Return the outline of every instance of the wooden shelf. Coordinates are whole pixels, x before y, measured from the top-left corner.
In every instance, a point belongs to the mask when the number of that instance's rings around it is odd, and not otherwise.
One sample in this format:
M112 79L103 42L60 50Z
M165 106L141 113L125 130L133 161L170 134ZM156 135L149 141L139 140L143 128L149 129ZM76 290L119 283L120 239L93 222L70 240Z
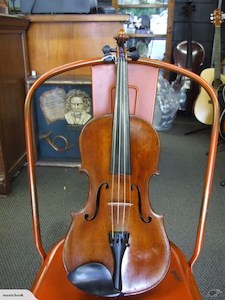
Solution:
M90 14L86 15L82 14L78 15L79 14L53 14L51 15L47 14L37 15L33 14L35 15L27 15L28 19L29 18L32 23L51 23L55 22L60 23L74 22L72 23L79 22L125 22L129 20L129 15L119 14Z
M128 32L128 36L131 38L149 38L160 39L164 38L164 39L166 38L166 34L152 34L154 33L150 34L129 34Z
M126 4L122 5L123 4L119 5L118 4L118 8L167 8L168 6L168 4L146 4L136 5L138 4L134 5L124 5Z
M144 9L152 8L155 9L160 9L158 8L168 9L167 30L166 34L144 34L138 33L130 34L128 33L129 37L134 38L144 38L161 39L165 39L166 41L165 61L169 62L171 61L172 41L173 28L174 10L175 0L168 0L168 3L164 3L160 4L161 3L143 4L120 4L119 5L118 0L112 0L112 4L114 8L118 10L121 9L139 9L137 8Z

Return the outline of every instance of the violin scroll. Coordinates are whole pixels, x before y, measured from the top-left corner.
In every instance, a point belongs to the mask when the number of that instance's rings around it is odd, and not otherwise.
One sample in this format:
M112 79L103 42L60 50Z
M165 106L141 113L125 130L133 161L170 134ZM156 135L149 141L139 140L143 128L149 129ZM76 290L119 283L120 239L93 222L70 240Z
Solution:
M120 47L124 48L124 46L126 42L129 38L129 36L127 34L124 29L120 29L118 34L114 36L114 38L117 42L118 47Z
M123 29L121 29L118 34L119 35L114 36L114 38L117 42L118 47L114 49L115 48L111 48L109 45L105 45L102 49L103 52L105 57L105 61L110 61L115 60L112 54L113 53L117 53L117 57L119 57L121 54L123 52L126 57L127 58L125 59L130 58L134 61L137 61L140 57L140 56L135 46L128 49L126 49L125 44L129 37ZM121 52L121 50L122 48L122 52Z

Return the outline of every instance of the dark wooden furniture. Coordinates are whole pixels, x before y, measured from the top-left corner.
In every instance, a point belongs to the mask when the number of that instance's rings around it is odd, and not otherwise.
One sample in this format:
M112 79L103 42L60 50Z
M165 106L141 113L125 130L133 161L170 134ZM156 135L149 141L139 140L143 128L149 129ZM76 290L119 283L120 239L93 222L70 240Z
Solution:
M26 38L25 34L29 21L27 18L4 15L0 15L0 92L0 173L0 195L8 195L10 188L10 181L25 162L25 149L24 126L24 116L25 80L28 74L28 68L26 48Z

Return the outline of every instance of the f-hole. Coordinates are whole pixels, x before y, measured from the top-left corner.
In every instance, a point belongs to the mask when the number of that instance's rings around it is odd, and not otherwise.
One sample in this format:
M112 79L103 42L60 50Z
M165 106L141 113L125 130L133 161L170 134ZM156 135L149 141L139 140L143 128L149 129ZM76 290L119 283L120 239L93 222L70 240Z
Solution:
M101 191L103 186L105 185L105 188L108 189L109 187L108 183L106 182L103 183L99 186L96 198L96 202L95 211L92 217L89 216L89 214L85 214L84 218L85 218L86 221L91 221L95 219L98 213L100 204L100 197Z
M137 185L133 184L132 185L132 190L136 189L138 192L138 204L139 214L142 221L147 224L148 222L149 224L152 220L152 217L150 216L147 217L147 219L144 218L142 212L142 203L141 194L139 189Z

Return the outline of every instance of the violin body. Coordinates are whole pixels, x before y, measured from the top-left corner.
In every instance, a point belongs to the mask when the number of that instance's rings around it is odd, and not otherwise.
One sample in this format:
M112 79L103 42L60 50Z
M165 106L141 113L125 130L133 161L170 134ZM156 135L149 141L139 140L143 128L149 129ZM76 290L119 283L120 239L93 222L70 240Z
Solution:
M199 43L195 41L191 41L191 60L189 68L191 68L192 71L197 74L199 73L199 67L203 64L205 53L203 46ZM188 54L188 41L184 41L180 43L174 48L173 54L174 58L174 60L176 65L183 68L187 68L188 64L187 62Z
M203 47L200 43L193 41L191 43L191 54L190 63L187 62L188 58L188 41L183 41L176 46L173 51L174 61L176 65L183 68L187 68L196 74L200 74L200 68L204 61L205 55L205 51ZM191 111L194 103L199 93L199 85L195 81L191 81L183 76L178 74L173 84L173 88L177 91L181 90L183 87L186 91L187 95L187 110Z
M195 5L193 5L191 0L187 0L185 5L184 10L188 18L188 29L187 40L181 42L174 48L173 53L174 61L176 65L180 67L185 68L199 75L200 73L200 68L204 61L205 55L205 51L202 45L197 42L192 40L192 23L191 19L192 15L192 12L196 10ZM195 81L191 81L183 76L182 77L179 73L172 85L176 92L184 89L186 93L187 97L187 101L186 105L185 110L192 112L193 105L198 95L199 91L199 85Z
M112 175L110 171L110 162L112 143L112 126L113 122L111 114L90 121L83 129L80 138L80 146L82 157L81 170L88 174L90 186L88 198L85 208L79 212L73 214L72 224L65 241L64 254L64 264L68 273L78 272L79 267L89 270L94 262L106 267L110 274L113 288L104 280L105 276L94 285L99 287L97 292L87 285L77 282L79 287L89 293L106 296L139 294L156 286L166 275L170 261L170 246L164 229L162 216L156 215L150 207L149 194L149 178L158 172L157 167L160 147L158 135L151 125L147 122L134 116L130 116L130 141L131 175L121 175L118 183L118 174L112 187ZM115 225L114 234L119 236L121 231L121 222L127 239L123 249L118 250L121 254L115 253L119 242L113 246L109 235L112 230L112 220ZM118 194L118 185L120 185L119 194L119 203L113 205L114 189ZM130 202L124 205L124 190ZM97 270L93 264L94 272L94 277L98 277ZM92 277L85 281L94 281ZM79 276L75 274L75 282Z

